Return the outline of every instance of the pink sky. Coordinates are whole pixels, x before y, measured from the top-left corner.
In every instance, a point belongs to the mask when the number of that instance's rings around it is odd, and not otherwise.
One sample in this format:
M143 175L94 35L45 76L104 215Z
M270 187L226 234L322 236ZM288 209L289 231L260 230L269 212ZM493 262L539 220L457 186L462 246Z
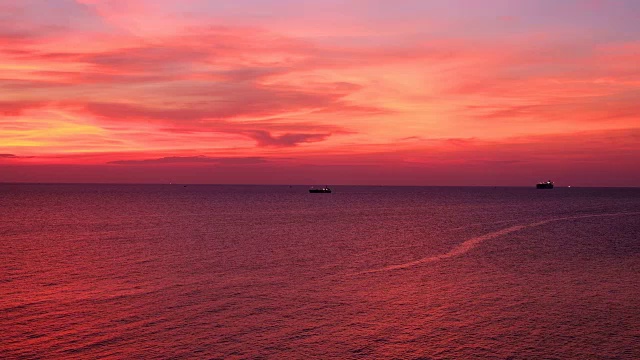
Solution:
M81 182L450 185L528 185L550 178L560 185L587 186L640 186L640 3L632 0L545 0L339 1L247 0L225 1L185 0L0 0L0 182Z

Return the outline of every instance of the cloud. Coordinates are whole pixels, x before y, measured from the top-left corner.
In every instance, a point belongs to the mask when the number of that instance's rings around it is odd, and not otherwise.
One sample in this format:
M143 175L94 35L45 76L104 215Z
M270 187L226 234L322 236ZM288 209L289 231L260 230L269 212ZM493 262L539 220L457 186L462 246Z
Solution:
M222 109L214 107L166 109L144 107L127 104L101 103L90 103L85 105L85 109L92 114L105 117L109 123L122 122L130 122L134 120L159 123L164 125L161 131L171 133L191 134L200 133L211 133L234 134L255 140L258 147L292 147L302 143L319 142L325 140L334 133L346 134L351 132L337 126L330 126L305 122L281 123L276 120L250 121L233 121L224 119L234 113L230 108ZM242 114L242 111L251 111L246 106L234 115L241 115L250 116L250 114ZM261 113L259 109L255 108L256 113L251 115L256 116L260 114L265 115L269 113ZM264 102L258 106L265 106Z
M262 157L213 157L201 155L199 156L178 156L149 159L135 160L117 160L108 162L108 164L127 165L161 164L190 164L205 163L229 165L245 165L265 163L267 160Z
M190 70L188 66L193 63L205 60L209 54L206 49L196 50L196 49L180 46L167 45L163 46L148 46L118 49L92 54L87 54L79 58L80 61L93 65L97 70L118 73L134 72L135 73L152 73L161 71L165 73L169 72L178 73Z
M24 159L33 158L33 156L19 156L14 154L10 154L4 153L6 154L0 154L0 159Z
M38 108L44 106L45 104L44 102L36 101L0 101L0 115L9 116L19 116L25 111L29 109Z
M78 33L82 34L103 32L114 29L106 24L87 7L78 3L74 0L58 0L54 2L38 0L23 0L19 1L0 1L0 44L8 39L13 43L18 42L22 44L32 44L46 41L57 36L63 36Z
M269 132L262 130L257 130L255 131L250 131L244 132L250 137L256 140L258 146L265 147L291 147L296 146L301 143L306 143L323 141L332 134L315 134L293 133L287 133L282 135L276 136L271 135Z

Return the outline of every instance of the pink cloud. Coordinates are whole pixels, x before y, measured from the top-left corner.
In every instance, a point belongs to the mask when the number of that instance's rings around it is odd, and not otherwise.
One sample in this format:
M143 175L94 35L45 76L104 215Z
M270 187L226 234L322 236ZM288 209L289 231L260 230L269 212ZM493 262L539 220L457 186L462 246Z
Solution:
M0 101L0 115L7 116L18 116L22 114L25 110L35 108L43 107L45 103L37 101L20 100L18 101Z

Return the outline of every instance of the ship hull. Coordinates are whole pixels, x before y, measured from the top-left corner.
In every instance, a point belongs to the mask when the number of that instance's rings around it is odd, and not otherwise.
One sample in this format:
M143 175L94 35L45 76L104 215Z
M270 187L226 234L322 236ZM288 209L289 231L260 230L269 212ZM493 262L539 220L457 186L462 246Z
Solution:
M551 184L541 183L543 184L537 184L536 187L538 189L553 189L555 185Z
M310 189L309 192L312 193L331 193L331 190L325 189Z

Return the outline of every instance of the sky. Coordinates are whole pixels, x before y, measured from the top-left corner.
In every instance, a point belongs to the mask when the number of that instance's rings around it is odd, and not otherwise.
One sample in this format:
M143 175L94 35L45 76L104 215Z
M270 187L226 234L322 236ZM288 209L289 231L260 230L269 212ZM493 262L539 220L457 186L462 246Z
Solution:
M350 0L230 0L0 0L0 182L298 184L426 185L531 185L550 178L561 186L640 186L640 0Z

